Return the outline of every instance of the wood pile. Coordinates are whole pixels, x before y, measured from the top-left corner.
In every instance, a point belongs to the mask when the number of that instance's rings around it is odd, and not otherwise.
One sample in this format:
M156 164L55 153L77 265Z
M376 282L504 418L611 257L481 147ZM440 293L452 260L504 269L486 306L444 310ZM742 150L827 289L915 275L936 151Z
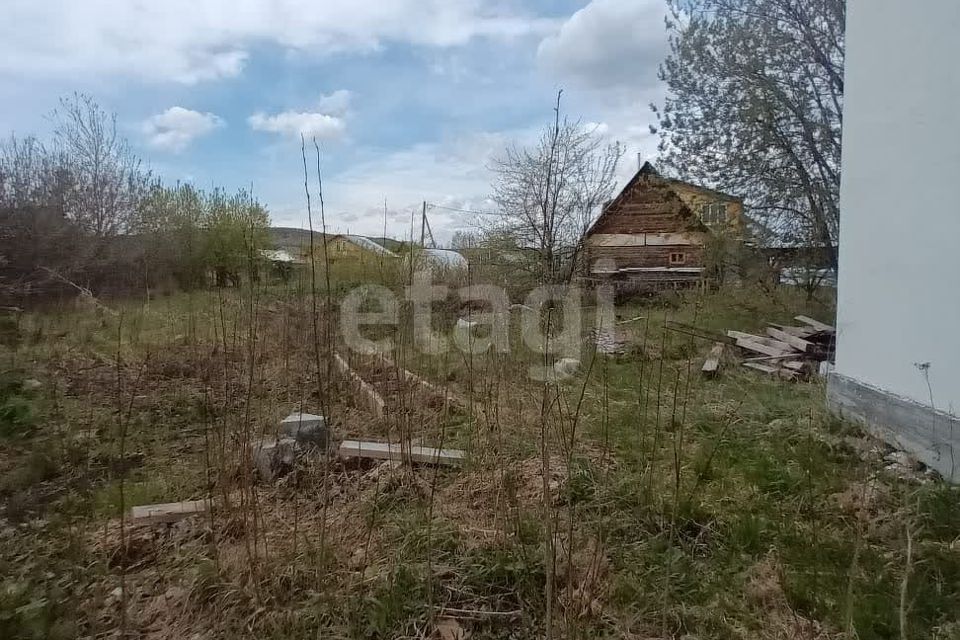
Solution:
M725 344L717 342L712 348L702 368L703 375L710 377L714 376L718 373L724 351Z
M833 362L836 337L836 328L805 316L798 316L794 319L802 324L793 326L770 323L762 336L731 330L727 332L727 337L747 355L741 364L748 368L789 380L806 378L818 373L821 362ZM713 366L711 354L704 366L707 373L707 365Z

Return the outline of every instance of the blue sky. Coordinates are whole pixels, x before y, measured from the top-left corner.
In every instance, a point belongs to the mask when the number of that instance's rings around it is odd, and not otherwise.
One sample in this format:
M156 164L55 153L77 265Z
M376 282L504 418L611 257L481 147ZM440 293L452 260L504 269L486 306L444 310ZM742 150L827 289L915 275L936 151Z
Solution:
M49 113L61 95L83 90L116 114L124 134L150 167L168 181L191 181L199 186L250 187L269 208L275 225L306 226L298 134L316 135L322 147L328 224L334 230L378 235L382 230L384 199L388 209L388 234L399 237L407 232L410 213L423 200L456 208L488 209L489 162L508 145L529 143L549 120L555 91L564 88L566 114L598 125L598 131L627 146L621 177L636 169L636 153L653 156L657 142L649 133L649 102L661 100L662 90L655 73L665 51L664 0L134 0L3 0L0 19L0 132L47 134ZM441 240L475 223L474 216L438 209L430 212L432 226Z

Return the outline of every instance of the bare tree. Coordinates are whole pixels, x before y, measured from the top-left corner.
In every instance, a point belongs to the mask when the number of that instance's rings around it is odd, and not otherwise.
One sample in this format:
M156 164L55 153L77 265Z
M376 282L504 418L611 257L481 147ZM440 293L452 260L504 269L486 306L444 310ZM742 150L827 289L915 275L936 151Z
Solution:
M574 261L583 234L588 228L602 204L609 199L615 186L615 170L624 150L619 143L607 144L594 128L561 117L560 108L561 91L557 98L554 122L544 130L537 145L527 148L510 147L491 167L495 175L493 198L498 207L497 214L488 225L487 231L512 237L520 248L537 251L539 276L544 281L556 281L560 272L559 262L566 258L568 263Z
M149 292L151 287L173 279L185 289L203 285L209 270L217 274L218 283L237 282L244 267L259 264L260 252L268 243L269 214L244 190L232 196L218 189L206 193L184 184L169 189L145 171L117 129L116 117L104 111L91 98L77 93L61 102L53 116L55 139L48 146L33 138L9 138L0 142L0 305L83 292L99 295L105 292Z
M75 183L66 214L84 231L100 239L128 231L135 220L139 202L146 192L149 184L149 172L142 170L140 159L132 153L126 140L118 134L115 114L106 113L90 96L76 93L60 100L60 107L52 113L57 149L66 159Z
M39 272L42 266L66 272L70 271L76 260L79 238L74 227L65 219L65 204L73 187L72 177L61 156L47 148L34 137L20 138L11 135L7 140L0 142L0 296L1 304L17 302L37 287L39 280L46 277Z
M662 161L672 171L745 197L752 213L784 241L823 247L835 247L838 235L839 217L840 151L842 120L845 0L667 0L672 14L668 22L671 51L660 72L668 86L668 96L662 109L658 110Z
M468 249L479 247L482 239L479 233L471 231L455 231L451 240L451 248L455 250Z
M72 187L72 179L63 157L49 149L34 137L18 138L12 134L7 140L0 142L0 208L13 209L29 206L55 206L63 209L68 192Z

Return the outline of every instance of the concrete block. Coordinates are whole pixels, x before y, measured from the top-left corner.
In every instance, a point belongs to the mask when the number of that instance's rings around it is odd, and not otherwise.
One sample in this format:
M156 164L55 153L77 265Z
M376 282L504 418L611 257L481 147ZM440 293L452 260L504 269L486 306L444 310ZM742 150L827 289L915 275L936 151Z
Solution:
M382 418L385 411L385 402L373 386L366 382L354 371L351 368L345 359L340 354L334 353L334 363L342 375L348 378L355 390L361 397L360 405L365 406L378 418Z
M290 472L294 467L298 453L297 441L292 438L281 438L277 440L264 440L255 446L253 453L253 464L260 478L266 481L272 481Z
M363 441L345 440L340 444L339 455L345 458L368 458L386 460L402 460L407 459L411 462L418 463L449 465L461 465L465 457L464 451L452 449L443 449L413 445L404 447L399 443L390 443Z
M924 464L940 473L944 479L954 483L960 482L960 417L920 404L837 373L833 371L828 378L827 403L830 409L841 416L864 426L869 432L896 448L907 452Z
M138 525L143 524L172 523L186 517L206 513L210 507L208 499L182 502L135 506L131 508L131 514L132 524Z
M280 435L284 438L292 438L301 444L326 447L329 437L329 432L324 417L308 413L294 412L281 421Z

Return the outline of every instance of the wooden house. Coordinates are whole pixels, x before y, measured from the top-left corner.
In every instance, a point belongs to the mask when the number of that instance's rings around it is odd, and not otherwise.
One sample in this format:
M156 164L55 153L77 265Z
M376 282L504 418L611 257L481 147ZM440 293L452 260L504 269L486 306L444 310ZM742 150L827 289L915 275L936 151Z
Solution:
M599 217L585 235L583 250L587 277L612 281L624 288L649 289L675 288L695 284L703 277L706 266L705 251L711 235L720 233L739 237L743 226L743 204L741 199L701 186L661 176L648 161L627 184L617 197L605 205Z

